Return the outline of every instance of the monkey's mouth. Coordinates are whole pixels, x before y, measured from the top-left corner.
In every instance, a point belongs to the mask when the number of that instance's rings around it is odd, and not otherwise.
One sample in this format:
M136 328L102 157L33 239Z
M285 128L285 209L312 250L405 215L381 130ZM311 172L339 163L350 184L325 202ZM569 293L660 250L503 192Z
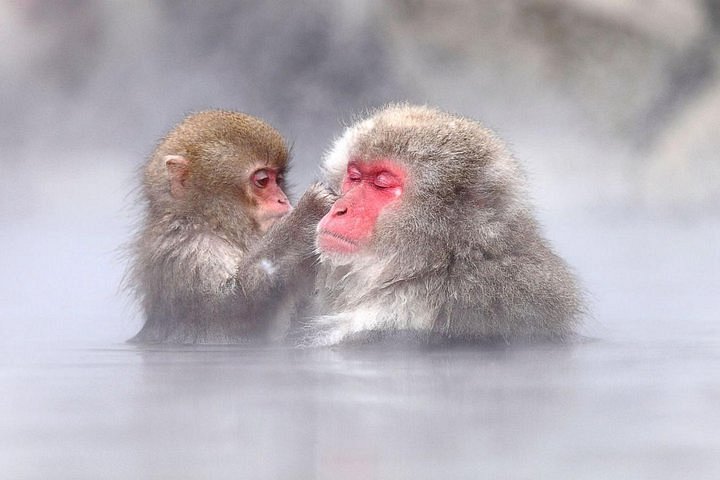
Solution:
M331 253L356 253L360 248L360 243L344 236L322 228L319 233L318 238L318 246L321 251Z

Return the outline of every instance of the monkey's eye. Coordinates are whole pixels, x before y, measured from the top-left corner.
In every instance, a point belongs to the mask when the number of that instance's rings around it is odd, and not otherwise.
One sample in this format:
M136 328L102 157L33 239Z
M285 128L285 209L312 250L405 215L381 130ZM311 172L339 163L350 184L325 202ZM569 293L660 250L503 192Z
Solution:
M355 182L360 181L362 178L362 174L358 168L352 165L349 165L347 173L347 177L350 181Z
M255 172L252 176L252 180L255 186L261 189L267 187L270 179L270 177L266 170L262 169Z
M399 183L395 176L387 172L381 172L375 176L374 183L375 187L383 189L397 187Z

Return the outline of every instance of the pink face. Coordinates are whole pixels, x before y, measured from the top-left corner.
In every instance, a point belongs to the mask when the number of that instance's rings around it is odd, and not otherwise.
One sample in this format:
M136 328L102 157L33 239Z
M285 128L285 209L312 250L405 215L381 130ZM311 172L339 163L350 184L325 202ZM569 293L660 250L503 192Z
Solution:
M260 226L262 231L266 231L275 221L290 211L291 207L287 197L282 189L283 181L283 174L272 168L262 168L255 171L251 176L250 182L252 193L257 201L256 219Z
M318 246L324 253L354 254L370 241L379 215L385 209L398 202L402 194L406 175L403 167L394 161L382 159L367 163L350 161L341 188L341 196L335 203L328 214L318 224Z

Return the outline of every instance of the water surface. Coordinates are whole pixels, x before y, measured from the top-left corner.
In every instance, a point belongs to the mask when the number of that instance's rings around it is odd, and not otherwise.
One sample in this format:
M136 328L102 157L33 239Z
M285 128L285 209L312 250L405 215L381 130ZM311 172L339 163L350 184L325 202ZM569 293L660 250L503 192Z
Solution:
M568 345L466 348L356 348L309 350L278 348L208 347L63 346L7 347L3 348L0 390L0 470L7 479L152 478L364 478L588 478L720 478L720 337L672 341L634 342L594 340Z

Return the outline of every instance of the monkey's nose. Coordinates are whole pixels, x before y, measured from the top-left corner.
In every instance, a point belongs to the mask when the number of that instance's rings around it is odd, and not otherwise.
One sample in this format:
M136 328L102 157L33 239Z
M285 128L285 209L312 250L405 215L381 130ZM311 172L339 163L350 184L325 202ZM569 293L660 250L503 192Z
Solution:
M347 213L347 207L339 207L335 212L336 215L339 216L343 215Z

